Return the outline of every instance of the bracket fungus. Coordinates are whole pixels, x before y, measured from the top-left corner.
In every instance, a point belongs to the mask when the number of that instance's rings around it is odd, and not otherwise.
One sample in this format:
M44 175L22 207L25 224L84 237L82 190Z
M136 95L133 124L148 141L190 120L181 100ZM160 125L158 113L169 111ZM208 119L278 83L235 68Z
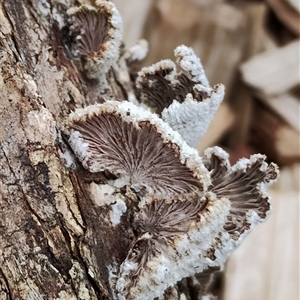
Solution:
M133 208L123 209L124 213L132 215L131 224L135 237L125 259L119 267L117 278L111 282L117 300L152 299L162 296L165 290L183 278L212 269L222 268L226 260L239 245L256 224L265 220L270 210L270 198L265 188L276 180L279 171L275 164L266 162L266 157L260 154L252 155L249 159L243 158L231 167L226 152L218 147L207 148L202 158L193 146L195 131L188 132L195 127L199 138L207 127L224 95L224 89L222 85L210 87L204 73L201 63L190 48L181 45L174 52L181 70L177 74L175 64L169 60L163 61L140 72L137 81L143 102L150 105L159 115L127 101L111 101L78 109L71 113L64 126L64 132L71 147L84 168L94 173L108 171L117 177L118 187L128 184L137 195Z
M189 147L182 139L178 133L173 130L157 116L148 111L129 102L108 101L102 104L88 106L83 109L78 109L69 116L65 131L69 137L69 143L85 168L92 172L99 172L107 170L122 179L124 184L129 184L137 190L144 188L149 192L160 193L164 194L189 192L206 189L209 184L207 173L208 173L195 149Z
M81 60L83 64L83 70L88 78L97 78L106 73L118 58L122 35L122 20L114 4L110 1L96 0L95 6L86 5L70 8L67 12L70 18L71 25L69 29L70 50L72 58L76 60Z
M174 50L176 61L181 70L177 73L175 63L170 60L163 60L149 67L145 67L138 73L138 77L136 83L141 95L141 101L150 106L156 113L160 114L162 119L170 125L172 129L180 133L191 147L195 147L206 131L224 96L224 87L221 83L211 88L205 75L203 67L200 60L195 54L191 48L181 45Z
M161 295L167 288L183 278L205 271L207 268L223 266L229 256L240 244L256 223L262 222L266 217L270 207L269 197L264 191L266 186L276 179L278 172L275 164L266 164L264 155L254 155L249 159L242 159L235 165L231 167L227 161L224 165L215 162L219 159L224 162L224 151L217 147L207 149L206 153L207 163L212 183L206 191L199 194L183 194L179 196L157 198L141 202L135 225L140 232L121 267L117 287L119 294L118 299L145 299L143 295L149 295L149 300Z

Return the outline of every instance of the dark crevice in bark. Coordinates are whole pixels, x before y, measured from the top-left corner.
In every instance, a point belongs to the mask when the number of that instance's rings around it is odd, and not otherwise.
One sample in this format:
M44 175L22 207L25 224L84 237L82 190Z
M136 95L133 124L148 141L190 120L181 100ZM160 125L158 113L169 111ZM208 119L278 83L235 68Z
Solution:
M13 300L12 294L11 291L8 280L5 275L1 267L0 268L0 275L3 279L6 286L8 298L9 300ZM3 285L1 288L2 292L4 289Z
M63 278L65 283L68 284L73 281L69 273L70 269L71 269L72 265L68 264L68 266L65 265L67 265L65 261L63 261L63 262L57 259L54 254L51 250L50 246L48 244L48 248L41 252L48 258L48 259L51 264L52 265L57 269L59 273L62 277ZM73 291L75 291L76 290L72 283Z
M70 180L72 184L74 190L76 201L78 204L78 208L80 212L81 217L83 221L85 228L83 228L83 232L85 233L86 229L86 222L84 214L80 204L80 196L81 198L84 194L84 191L83 191L79 181L77 177L75 172L71 172L71 170L69 176L70 176Z
M89 273L87 264L85 262L84 258L81 254L78 244L77 243L75 244L78 255L77 258L80 262L82 267L83 267L88 281L96 294L98 299L105 300L110 300L110 299L104 296L97 282Z
M87 279L91 285L97 295L98 299L108 300L110 299L105 296L104 296L98 283L96 279L91 276L88 271L89 268L84 257L81 253L79 246L79 243L85 243L85 238L86 230L84 227L84 233L82 237L78 238L76 244L75 244L77 252L78 257L76 257L80 260L81 264L84 268ZM81 183L77 176L79 176L74 172L70 172L70 179L72 183L76 196L76 202L77 200L79 210L83 221L86 227L88 226L85 219L85 215L83 212L84 209L81 207L82 203L83 202L79 200L87 197L85 194L84 188ZM87 245L88 248L90 248L90 245Z
M30 73L33 69L34 65L29 51L28 46L31 42L27 39L28 35L25 29L27 27L24 26L26 19L25 13L22 9L24 4L20 5L17 1L11 0L7 0L3 2L3 6L6 13L8 19L12 27L12 32L11 39L15 47L14 47L18 55L17 58L18 61L25 65L27 72ZM12 22L10 17L16 20L15 24ZM23 60L23 56L24 58L26 60Z
M14 26L10 18L6 8L4 4L2 5L3 9L3 11L2 9L4 15L8 21L12 29L11 35L10 37L12 38L8 39L7 38L8 44L10 44L11 49L16 61L22 62L21 55L19 51L17 46L17 42L14 36Z
M55 58L55 64L58 70L61 70L65 66L67 74L69 80L82 92L83 88L81 82L81 76L74 63L68 56L68 52L65 48L64 40L64 36L67 35L67 29L65 28L60 29L57 21L53 21L51 29L49 35L50 43L54 52Z
M63 257L55 257L55 255L52 251L48 240L46 235L51 228L55 228L54 223L52 226L42 220L39 217L32 208L30 204L27 200L26 194L23 190L21 185L14 171L9 163L7 156L5 152L1 147L4 156L7 162L7 165L15 181L14 185L18 186L19 190L22 194L29 212L28 216L27 221L24 226L18 230L10 233L11 235L17 232L24 232L28 238L28 236L39 237L39 241L37 241L41 248L41 253L46 256L50 264L54 266L58 270L67 285L72 281L69 271L72 266L71 259L67 257L69 252L71 252L70 245L70 238L66 239L66 235L69 237L65 231L64 237L70 251L65 251L64 259L60 259ZM62 217L57 213L58 218L55 220L56 225L64 232L64 227L62 223ZM31 241L27 240L29 246ZM41 226L36 221L37 219ZM34 221L33 215L36 219ZM34 257L31 258L34 260ZM30 256L30 252L28 255ZM75 288L72 289L75 290Z
M86 237L86 231L82 238L77 239L92 253L97 263L96 266L96 273L101 276L91 277L88 272L89 267L86 258L82 254L77 243L79 254L85 267L86 273L91 284L100 298L106 300L111 299L111 288L108 282L108 265L116 264L120 265L123 261L129 248L129 233L127 233L128 227L124 218L117 227L109 227L107 223L104 221L110 210L108 204L101 207L95 206L89 197L86 190L86 184L84 181L85 176L83 170L69 174L74 188L81 213L85 224L92 234L92 237ZM110 244L106 242L109 240ZM124 226L123 222L126 223Z

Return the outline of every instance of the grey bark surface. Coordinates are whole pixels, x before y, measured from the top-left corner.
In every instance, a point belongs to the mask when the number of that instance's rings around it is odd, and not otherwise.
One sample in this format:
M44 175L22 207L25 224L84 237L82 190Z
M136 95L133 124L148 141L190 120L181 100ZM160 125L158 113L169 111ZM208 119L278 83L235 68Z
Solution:
M0 299L111 299L111 293L108 282L108 265L113 262L121 263L128 251L130 239L126 224L113 227L106 219L109 210L94 204L88 195L87 186L91 181L90 174L81 169L73 171L66 167L62 158L60 127L66 117L72 109L101 101L101 97L124 99L126 89L115 80L114 73L120 72L112 69L107 76L110 89L101 93L97 83L88 81L78 73L72 61L68 60L61 43L59 30L54 21L54 14L66 17L66 11L75 1L28 0L24 1L6 0L0 2ZM101 176L96 179L101 183Z

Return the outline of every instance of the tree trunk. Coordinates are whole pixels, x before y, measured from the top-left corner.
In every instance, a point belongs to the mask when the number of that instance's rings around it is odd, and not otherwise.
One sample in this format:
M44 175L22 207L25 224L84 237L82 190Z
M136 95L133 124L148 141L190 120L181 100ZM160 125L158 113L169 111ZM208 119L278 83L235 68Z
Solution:
M136 101L133 77L135 62L145 55L145 41L126 51L121 46L120 55L121 23L120 16L111 2L97 0L93 6L68 9L77 3L72 0L28 0L24 1L0 0L0 221L0 260L1 299L143 299L194 300L203 297L215 300L222 287L222 274L219 270L233 250L237 247L254 225L265 220L270 207L269 196L264 192L265 184L273 183L279 172L274 163L267 164L263 155L254 155L231 167L226 152L218 147L207 149L201 159L193 146L203 134L224 96L224 86L220 84L210 87L200 61L191 49L183 45L175 48L176 61L183 70L175 75L175 64L169 60L160 62L138 74L136 86L140 93L139 97L154 101L161 110L161 117L131 103ZM89 107L68 116L74 108ZM127 103L107 100L119 100L128 99ZM106 104L95 106L88 105L102 102Z
M125 98L126 88L116 81L113 69L108 73L109 90L100 91L98 84L81 77L71 61L67 59L60 39L60 32L54 20L59 16L66 19L66 11L76 1L28 0L24 1L6 0L0 2L0 172L0 220L1 252L0 261L1 299L111 299L111 293L108 282L109 272L106 266L124 260L129 246L128 232L121 225L116 229L106 219L109 210L99 206L90 199L86 190L87 183L93 180L83 171L71 172L64 164L60 126L72 109L101 101L101 93L107 97ZM121 72L115 66L115 73Z

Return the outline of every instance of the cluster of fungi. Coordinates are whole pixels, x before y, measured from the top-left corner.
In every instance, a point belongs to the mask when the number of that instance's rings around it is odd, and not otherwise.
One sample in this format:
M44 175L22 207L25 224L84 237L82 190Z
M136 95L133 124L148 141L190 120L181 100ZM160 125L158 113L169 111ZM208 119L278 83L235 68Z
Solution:
M93 173L108 172L116 177L109 183L117 189L128 187L136 196L135 201L128 203L124 200L122 214L131 218L129 225L133 227L136 234L125 259L119 267L116 277L112 282L116 299L145 299L145 294L150 299L161 296L167 288L184 278L211 268L215 270L222 268L227 259L256 224L265 220L270 209L270 198L266 191L266 187L274 182L278 174L278 167L273 163L267 163L264 155L258 154L252 155L249 159L243 158L233 165L230 164L228 154L219 147L212 147L205 150L201 157L195 147L208 127L224 96L224 87L221 83L211 88L209 84L200 61L191 48L179 45L174 52L177 61L164 60L143 69L138 73L135 83L139 103L111 99L104 102L77 109L69 115L62 129L73 152L84 168ZM122 28L119 14L111 2L98 0L95 7L84 5L69 11L71 25L69 29L69 48L72 58L81 62L82 71L90 79L103 78L118 60Z

